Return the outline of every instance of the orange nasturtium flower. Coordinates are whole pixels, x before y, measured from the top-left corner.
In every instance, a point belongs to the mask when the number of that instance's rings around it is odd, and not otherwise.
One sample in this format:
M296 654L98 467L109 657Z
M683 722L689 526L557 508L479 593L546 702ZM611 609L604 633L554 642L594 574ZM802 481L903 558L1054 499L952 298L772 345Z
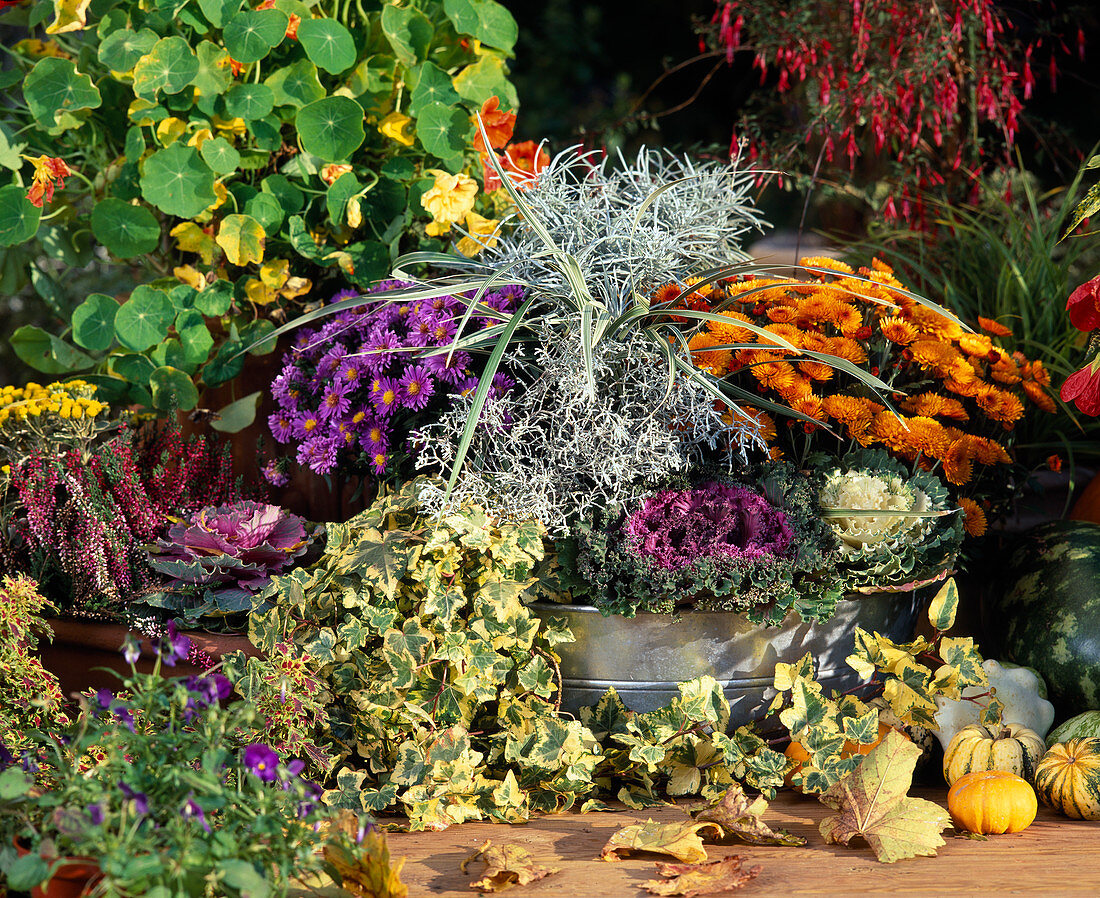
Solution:
M520 143L510 144L505 151L503 166L507 173L518 176L511 179L518 189L523 189L535 180L536 176L549 165L549 155L533 141L525 141Z
M484 102L480 111L480 116L491 147L497 149L502 148L511 140L514 130L517 115L513 112L506 112L499 109L499 100L498 96L492 96ZM473 145L476 151L484 154L488 151L482 138L481 131L477 129L474 138Z
M45 203L51 202L56 187L64 187L64 178L74 173L62 159L43 155L36 158L26 157L35 166L31 186L26 196L29 201L38 208L42 208Z

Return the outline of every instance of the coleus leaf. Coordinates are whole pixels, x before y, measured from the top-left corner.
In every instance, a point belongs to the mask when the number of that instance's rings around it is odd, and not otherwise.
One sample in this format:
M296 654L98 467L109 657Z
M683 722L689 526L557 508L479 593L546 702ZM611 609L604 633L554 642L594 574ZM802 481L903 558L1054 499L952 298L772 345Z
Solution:
M648 880L643 886L650 894L662 896L681 896L688 897L725 893L745 886L761 872L762 866L743 869L741 856L731 855L719 860L696 864L681 864L657 863L657 874L665 879Z
M915 856L935 856L937 848L945 844L940 833L951 824L947 811L929 800L908 797L913 771L922 750L896 731L890 730L879 745L868 754L860 766L836 783L820 797L821 802L841 813L821 821L820 830L827 842L849 845L853 838L860 837L868 843L880 861L888 863Z

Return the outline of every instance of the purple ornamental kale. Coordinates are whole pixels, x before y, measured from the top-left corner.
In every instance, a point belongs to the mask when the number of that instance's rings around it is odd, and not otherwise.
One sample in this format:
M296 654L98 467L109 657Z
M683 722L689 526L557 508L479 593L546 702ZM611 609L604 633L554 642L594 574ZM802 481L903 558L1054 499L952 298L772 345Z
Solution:
M724 557L754 560L769 556L788 557L792 549L793 534L784 513L770 504L764 497L744 487L709 482L688 490L664 490L647 499L626 521L625 531L633 548L667 570L678 570L702 558Z
M154 569L173 578L160 596L176 594L202 595L205 600L201 613L224 615L251 609L251 597L269 584L271 576L282 571L306 551L309 543L301 518L277 506L251 501L242 501L230 505L205 508L171 527L166 538L158 541L149 562ZM161 602L162 606L179 610L177 605Z

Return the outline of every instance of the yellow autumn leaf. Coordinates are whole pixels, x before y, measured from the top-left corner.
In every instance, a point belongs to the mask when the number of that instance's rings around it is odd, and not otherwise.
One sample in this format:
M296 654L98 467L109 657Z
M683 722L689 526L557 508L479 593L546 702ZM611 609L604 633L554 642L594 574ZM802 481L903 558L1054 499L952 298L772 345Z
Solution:
M187 124L179 118L173 117L167 117L158 123L156 127L156 137L159 143L165 147L173 143L186 132Z
M264 263L260 269L260 279L264 285L273 290L279 290L287 281L289 277L289 261L284 259L272 259Z
M83 30L86 26L86 16L91 0L55 0L54 6L56 19L46 29L47 34L57 34Z
M157 104L142 98L138 98L130 103L127 112L128 117L136 124L143 127L154 125L155 121L151 116L144 114L154 109L158 108Z
M221 222L216 239L217 244L225 251L227 260L234 265L241 266L254 262L262 262L264 257L265 233L262 226L252 216L234 213L226 216Z
M213 135L209 128L200 128L194 132L188 141L188 145L192 146L201 151L203 143L208 139L212 139Z
M183 266L175 267L172 272L180 281L196 290L202 291L206 285L206 281L204 275L192 266L188 264Z
M379 131L387 137L406 146L411 146L415 139L415 128L410 117L400 112L392 112L381 120L378 126Z
M280 292L284 298L291 299L307 294L312 288L312 280L296 276L288 278Z
M689 863L697 863L708 859L699 831L712 830L716 839L721 839L725 833L717 823L699 822L692 820L663 824L648 819L645 824L634 824L617 831L602 849L600 857L606 861L621 861L621 854L641 851L666 854Z
M244 136L247 132L247 125L243 119L238 117L227 120L215 115L212 122L217 131L236 136Z
M14 52L36 59L48 57L62 58L66 59L71 58L70 54L63 51L55 41L43 41L32 37L18 41L12 48Z
M204 224L209 222L213 218L213 213L227 201L228 197L228 191L224 184L220 181L215 181L213 187L216 199L214 203L209 206L201 213L194 217L196 221Z
M274 302L278 297L278 293L273 289L264 284L262 281L256 278L248 278L245 283L245 294L249 301L258 306L263 306Z
M197 224L193 222L183 222L175 227L169 232L172 237L176 238L178 249L183 252L198 253L204 265L210 266L217 251L217 244L213 236L205 231Z

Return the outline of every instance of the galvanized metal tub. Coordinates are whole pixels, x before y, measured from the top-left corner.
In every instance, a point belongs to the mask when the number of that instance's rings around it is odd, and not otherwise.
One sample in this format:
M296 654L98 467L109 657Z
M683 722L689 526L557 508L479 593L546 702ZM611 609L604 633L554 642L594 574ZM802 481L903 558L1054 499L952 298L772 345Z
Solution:
M634 618L605 616L593 606L535 602L529 607L541 619L564 616L577 641L555 647L561 658L562 708L573 713L595 702L612 686L630 709L643 712L659 708L679 694L677 683L707 674L721 682L731 707L731 728L764 716L764 709L776 693L772 688L775 663L796 661L810 651L818 667L818 681L827 689L847 690L861 681L844 660L853 650L852 636L857 626L883 634L898 642L912 638L919 614L930 596L925 590L857 595L840 600L835 615L825 624L809 624L791 612L779 627L766 627L749 622L744 615L726 612L686 612L676 616L641 612Z

